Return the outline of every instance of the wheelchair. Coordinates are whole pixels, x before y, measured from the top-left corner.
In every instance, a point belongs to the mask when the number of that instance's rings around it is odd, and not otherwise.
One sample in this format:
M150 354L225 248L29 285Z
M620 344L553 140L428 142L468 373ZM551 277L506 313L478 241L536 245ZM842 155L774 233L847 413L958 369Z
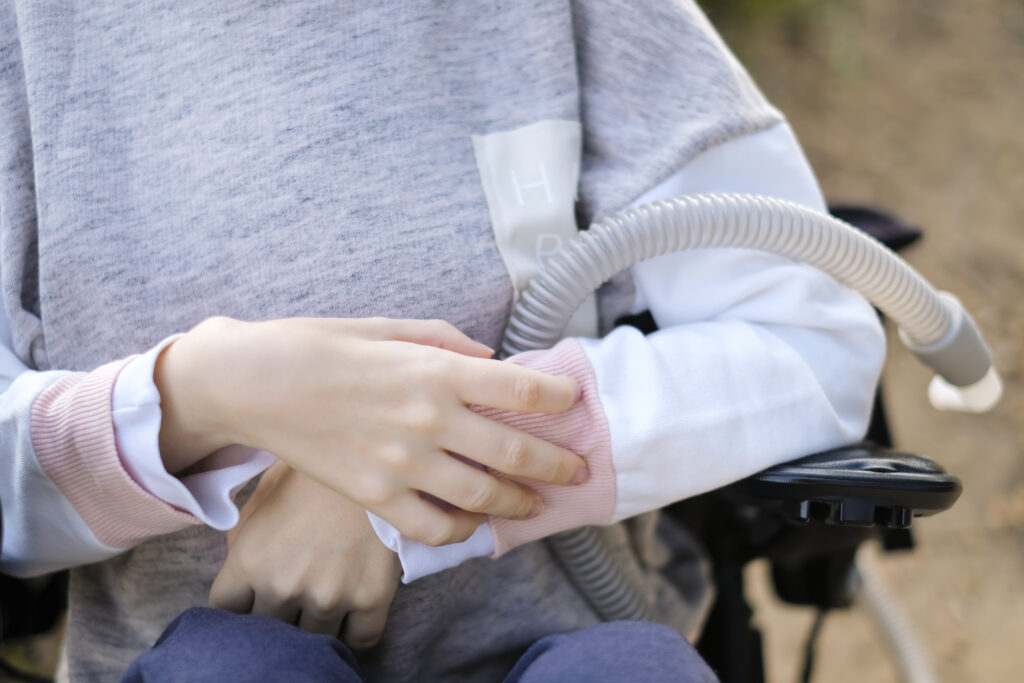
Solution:
M696 647L724 683L764 683L765 675L762 638L744 590L744 567L756 559L768 561L775 595L788 604L815 608L818 612L805 646L802 681L812 680L814 647L827 612L851 607L861 586L855 557L866 541L878 541L884 551L907 551L915 546L911 529L913 518L933 515L950 508L962 493L961 481L926 456L895 451L881 390L877 387L869 428L862 442L784 463L718 490L669 506L664 512L696 537L710 557L716 596ZM896 252L921 239L921 231L884 212L860 206L830 206L829 213L871 235ZM649 313L620 320L648 334L657 328Z
M754 559L767 558L775 591L784 602L818 608L819 615L808 638L802 679L811 680L814 642L828 610L850 607L855 596L857 571L854 557L863 542L876 538L887 551L913 548L910 527L914 518L935 514L952 507L962 491L961 482L927 457L894 451L881 393L877 391L870 426L863 442L784 463L721 489L669 506L664 513L690 531L704 546L710 559L717 595L696 647L724 683L763 683L765 677L761 635L753 622L753 612L744 595L744 567ZM0 643L27 638L53 630L66 608L67 573L26 580L0 575ZM831 206L831 214L861 229L897 251L919 240L921 232L882 212L864 207ZM0 679L31 681L47 680L18 670L0 658ZM650 333L654 328L653 319L646 313L619 321Z

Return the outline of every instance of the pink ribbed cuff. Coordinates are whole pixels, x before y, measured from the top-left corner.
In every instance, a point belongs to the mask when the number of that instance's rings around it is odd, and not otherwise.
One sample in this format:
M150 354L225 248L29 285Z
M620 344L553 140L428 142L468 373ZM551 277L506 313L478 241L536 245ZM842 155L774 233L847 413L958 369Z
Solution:
M63 378L46 389L36 398L31 411L31 438L38 460L46 474L52 479L99 540L110 547L127 548L153 536L173 532L199 522L196 518L178 510L152 495L139 486L125 470L117 450L112 415L112 392L119 373L130 359L105 365L90 373L74 373Z
M474 408L479 413L572 451L586 460L590 474L588 482L575 486L558 486L517 479L542 494L544 511L534 520L516 521L492 516L489 521L493 531L496 557L519 545L568 529L594 524L609 524L612 519L615 500L615 476L612 463L611 444L608 422L598 396L595 373L577 341L568 338L549 350L523 353L513 357L508 361L553 375L570 376L577 380L582 390L582 397L572 409L559 415L513 413L489 408Z

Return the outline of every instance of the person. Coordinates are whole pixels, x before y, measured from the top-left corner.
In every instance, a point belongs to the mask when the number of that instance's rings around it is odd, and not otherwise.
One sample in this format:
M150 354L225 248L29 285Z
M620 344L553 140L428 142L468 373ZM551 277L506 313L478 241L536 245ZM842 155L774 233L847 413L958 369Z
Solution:
M674 254L634 266L583 307L559 346L503 362L490 359L514 299L533 273L580 226L634 203L695 191L748 191L824 208L814 178L783 116L766 102L692 1L418 4L398 8L325 2L54 6L10 0L0 9L0 169L0 281L10 332L3 368L9 383L0 399L4 533L0 570L24 574L73 566L64 675L74 680L114 679L185 609L208 602L341 635L356 647L379 643L358 656L366 680L500 680L533 642L594 626L598 619L539 539L563 529L600 523L648 584L658 620L690 635L699 627L701 599L683 594L662 575L666 550L645 513L793 457L860 438L884 352L879 323L864 299L809 267L741 249ZM649 308L661 329L648 337L612 325L622 314Z

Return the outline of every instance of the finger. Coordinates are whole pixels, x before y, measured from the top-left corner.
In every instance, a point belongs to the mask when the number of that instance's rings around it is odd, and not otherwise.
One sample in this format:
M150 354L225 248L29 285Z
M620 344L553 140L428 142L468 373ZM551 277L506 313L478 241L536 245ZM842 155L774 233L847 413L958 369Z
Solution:
M587 464L580 456L568 450L510 426L466 410L451 423L450 428L440 435L438 444L445 449L505 474L559 485L578 484L588 480Z
M388 613L388 606L371 610L350 612L345 620L341 639L353 649L367 649L377 644L383 634L386 624Z
M283 599L269 590L256 591L251 611L255 615L261 615L275 618L290 624L296 624L300 608L295 601Z
M448 322L440 320L400 320L395 321L396 325L391 338L397 341L404 341L436 347L465 355L483 358L489 358L494 355L494 350L481 343L470 338Z
M461 542L469 538L485 519L482 515L457 509L445 510L421 498L413 492L409 491L394 498L386 504L369 507L370 511L392 524L402 535L427 545L438 546Z
M494 355L494 350L470 338L453 325L443 320L426 320L376 318L363 321L367 335L378 340L386 340L403 341L423 345L432 346L464 355L482 358L489 358Z
M539 494L519 484L503 480L463 462L445 453L437 453L425 459L423 466L430 476L423 478L422 491L463 510L513 519L527 519L537 516L543 507Z
M301 629L310 633L317 633L337 637L341 631L341 627L345 617L345 613L343 609L339 608L336 612L328 613L321 612L313 608L302 609L298 619L298 627Z
M578 384L572 377L551 375L510 363L483 359L465 359L455 365L454 380L457 394L464 403L473 404L521 413L561 413L572 407L578 399Z
M225 564L215 579L210 591L208 602L211 607L218 608L241 614L245 614L251 611L254 600L255 594L248 582L243 580L235 574L231 564Z

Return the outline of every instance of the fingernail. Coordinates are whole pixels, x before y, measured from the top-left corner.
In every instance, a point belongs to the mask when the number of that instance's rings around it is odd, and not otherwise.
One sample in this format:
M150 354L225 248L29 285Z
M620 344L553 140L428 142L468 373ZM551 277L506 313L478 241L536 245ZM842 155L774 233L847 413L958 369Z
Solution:
M585 467L579 467L575 472L573 476L569 482L570 485L577 485L581 484L585 482L589 479L589 470Z
M574 404L579 402L581 400L583 393L583 388L581 384L577 381L576 388L574 398Z
M539 498L535 498L531 507L527 514L527 519L532 519L540 515L543 509L543 501Z

